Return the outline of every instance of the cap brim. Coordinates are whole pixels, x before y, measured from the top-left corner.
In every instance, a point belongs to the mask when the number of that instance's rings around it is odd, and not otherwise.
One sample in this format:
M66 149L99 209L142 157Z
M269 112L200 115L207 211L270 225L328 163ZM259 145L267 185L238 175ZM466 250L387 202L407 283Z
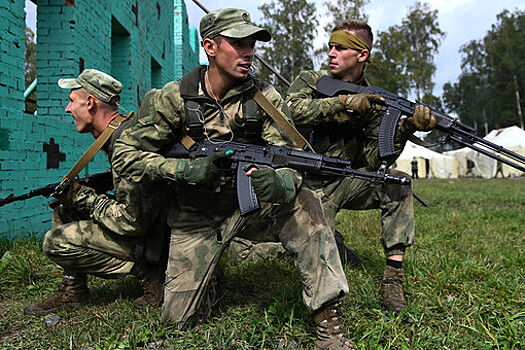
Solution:
M83 87L77 82L76 78L69 78L67 79L59 79L58 84L60 88L67 89L75 89Z
M267 42L271 40L271 36L270 32L265 29L260 28L251 24L245 23L247 24L242 24L226 30L222 31L220 35L233 38L245 38L250 36L254 36L256 40L260 41Z

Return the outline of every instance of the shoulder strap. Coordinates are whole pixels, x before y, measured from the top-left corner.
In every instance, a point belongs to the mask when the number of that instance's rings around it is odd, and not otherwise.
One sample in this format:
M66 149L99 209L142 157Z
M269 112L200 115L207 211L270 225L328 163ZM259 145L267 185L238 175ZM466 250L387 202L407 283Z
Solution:
M192 100L188 100L184 99L184 109L186 126L188 127L188 135L192 138L198 142L203 141L203 124L202 126L203 112L201 106L198 102Z
M307 149L313 151L312 146L308 142L287 119L282 116L282 115L277 109L262 93L256 86L253 86L250 91L250 93L253 97L253 98L265 111L281 128L287 136L291 138L293 142L304 150Z
M106 142L117 128L121 125L120 124L132 116L133 116L133 112L131 112L126 115L119 115L112 120L108 126L104 131L85 152L68 173L68 174L64 177L72 181L95 155Z

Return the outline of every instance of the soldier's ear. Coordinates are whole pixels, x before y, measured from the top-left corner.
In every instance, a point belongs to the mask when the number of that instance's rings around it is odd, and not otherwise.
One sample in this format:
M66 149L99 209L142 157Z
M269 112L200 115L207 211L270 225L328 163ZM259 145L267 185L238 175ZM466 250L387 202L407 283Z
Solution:
M364 62L368 59L370 55L370 51L367 49L363 49L359 54L358 58L358 62Z
M208 38L203 40L202 45L204 49L206 54L211 57L215 56L216 52L216 48L217 46L215 41L211 39Z
M95 107L95 97L93 95L89 94L86 99L86 106L88 109L89 110Z

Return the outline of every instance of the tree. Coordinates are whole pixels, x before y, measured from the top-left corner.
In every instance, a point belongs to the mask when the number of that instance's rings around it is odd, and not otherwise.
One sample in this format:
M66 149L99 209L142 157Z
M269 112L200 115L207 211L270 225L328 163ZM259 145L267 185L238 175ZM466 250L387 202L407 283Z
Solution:
M525 11L510 12L506 10L497 16L498 23L494 24L483 39L471 41L459 49L462 56L462 72L457 83L447 83L444 87L443 99L447 108L457 114L463 122L476 128L486 125L487 129L491 129L519 124L523 129L522 100L525 84L525 68L522 64L525 60Z
M313 65L313 49L312 44L316 36L318 23L315 4L307 2L307 0L273 0L270 3L259 6L259 10L263 13L263 27L270 31L272 35L272 40L268 43L263 43L261 49L262 53L262 57L290 82L296 77L301 70L312 69ZM286 93L288 86L267 70L261 68L260 75L263 80L271 82L282 95Z
M36 50L35 33L28 27L26 27L25 34L25 88L27 89L32 82L36 79ZM27 113L33 113L36 109L36 89L27 99L25 108Z
M437 19L438 11L430 9L429 4L417 2L414 6L409 8L409 12L400 25L390 27L387 32L378 33L379 39L372 55L372 62L369 72L370 79L378 83L382 82L381 86L391 85L391 89L399 93L404 93L408 91L414 92L418 100L424 101L425 96L430 96L434 87L433 78L436 68L434 61L434 56L438 50L445 33L441 31Z

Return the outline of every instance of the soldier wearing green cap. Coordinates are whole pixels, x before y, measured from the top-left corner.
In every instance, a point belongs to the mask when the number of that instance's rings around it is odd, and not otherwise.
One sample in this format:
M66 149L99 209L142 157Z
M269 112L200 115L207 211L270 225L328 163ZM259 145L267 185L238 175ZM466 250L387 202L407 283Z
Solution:
M119 278L130 274L137 276L142 282L144 294L134 302L138 305L158 304L162 299L165 264L160 253L155 257L144 257L144 250L152 251L147 243L167 236L166 213L172 191L167 184L139 185L123 179L113 172L114 199L105 194L99 194L92 188L74 182L57 197L62 204L54 209L52 228L44 237L43 250L48 257L64 269L64 277L60 286L49 296L42 301L24 308L24 313L31 315L44 315L64 307L73 308L84 304L88 299L87 274L105 278ZM121 133L130 124L130 119L119 117L118 103L122 89L121 83L106 73L93 69L86 69L76 78L58 80L58 85L64 89L70 89L69 102L65 110L73 117L76 128L81 133L90 132L97 139L109 126L116 129L102 147L107 156L111 158L114 143Z
M223 153L196 159L167 159L158 153L162 148L190 138L195 141L208 140L218 143L232 141L265 145L269 143L294 147L289 138L269 115L255 104L249 93L256 86L285 119L290 120L289 111L283 99L271 85L257 80L249 74L254 57L254 47L257 40L266 41L271 39L270 33L252 22L247 11L234 8L214 10L203 17L200 24L202 44L209 61L209 66L200 66L177 81L170 82L160 90L152 90L144 99L138 114L138 121L123 133L115 145L113 166L120 175L134 182L168 181L176 185L179 201L170 214L169 223L172 229L163 308L163 318L175 321L179 328L186 328L207 316L212 302L215 271L221 256L231 240L237 236L258 241L280 241L294 259L303 285L303 299L308 309L318 322L319 349L326 348L326 338L340 345L347 343L335 304L340 297L349 291L333 235L324 217L320 200L315 192L302 185L302 174L288 168L246 167L246 176L251 176L254 189L261 204L261 210L244 217L240 215L233 178L229 173L219 171L216 162L227 156ZM332 327L328 327L320 315L329 315Z
M370 100L370 96L356 95L343 95L325 98L319 95L316 85L320 78L325 75L365 86L369 85L364 76L365 65L369 59L373 41L373 36L370 26L363 21L353 20L346 20L337 25L333 30L329 41L329 71L302 71L289 88L286 100L295 123L302 130L313 140L312 146L319 153L352 161L355 167L365 170L377 170L383 160L392 165L403 149L409 136L416 130L427 131L433 128L435 121L428 108L417 109L413 116L403 120L395 137L396 155L385 159L380 159L378 147L378 135L382 114L378 105L381 101ZM380 209L382 216L382 229L381 240L387 260L381 285L382 304L385 309L398 311L407 306L403 293L403 275L402 262L406 249L412 245L414 240L414 219L412 193L411 188L405 185L388 184L382 185L359 179L350 179L310 177L309 185L321 192L326 217L331 226L335 227L335 215L342 209L359 210ZM393 174L407 177L407 174L392 169Z

